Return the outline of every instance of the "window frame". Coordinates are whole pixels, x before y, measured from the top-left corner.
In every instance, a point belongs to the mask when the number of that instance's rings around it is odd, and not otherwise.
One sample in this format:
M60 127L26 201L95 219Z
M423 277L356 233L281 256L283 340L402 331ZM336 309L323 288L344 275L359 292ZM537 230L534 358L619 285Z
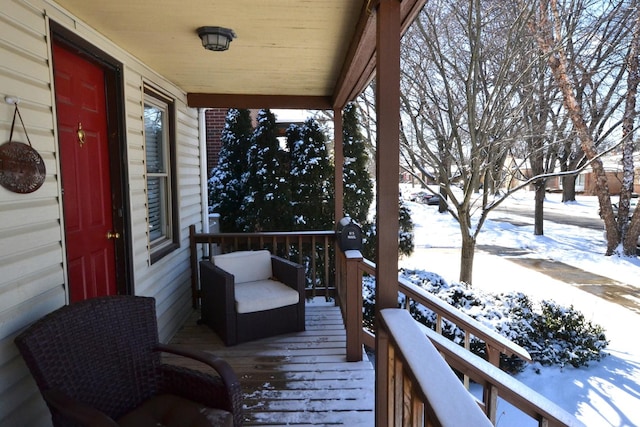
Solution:
M145 182L146 231L149 260L151 265L180 247L179 231L180 233L177 183L177 172L175 124L175 100L153 88L145 85L143 92L143 127ZM163 165L166 171L160 173L148 172L146 130L146 118L144 112L148 105L162 110L166 115L166 132L163 128ZM157 177L166 182L165 188L161 193L160 198L166 200L162 203L166 219L163 232L160 238L151 240L149 207L149 177Z

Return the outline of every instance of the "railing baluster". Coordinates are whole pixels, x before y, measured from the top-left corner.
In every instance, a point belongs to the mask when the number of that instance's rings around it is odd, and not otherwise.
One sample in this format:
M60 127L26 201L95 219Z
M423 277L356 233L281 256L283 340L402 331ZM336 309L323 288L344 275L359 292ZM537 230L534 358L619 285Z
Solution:
M490 421L495 425L497 420L497 408L499 392L497 387L494 385L488 384L483 391L485 403L485 412Z
M470 346L470 335L469 331L465 329L464 332L464 347L467 351L471 351ZM463 379L464 385L467 390L469 390L470 385L470 381L469 376L465 374L464 376L463 374Z
M302 235L298 236L298 263L302 264L303 262L303 250ZM314 247L313 243L315 239L312 235L312 243L310 251L310 253L313 253L313 249ZM312 257L315 261L315 257L312 256ZM311 270L315 271L315 268Z
M324 236L324 244L323 248L324 248L323 252L324 258L324 280L326 284L325 289L325 300L329 300L330 296L329 287L330 280L329 265L330 258L329 249L329 240L327 236ZM337 259L337 256L334 252L334 259Z
M413 411L414 407L413 403L414 399L414 395L412 387L413 383L411 377L408 375L409 371L403 368L404 373L402 376L403 379L402 384L403 391L402 406L402 423L401 425L405 426L410 424L411 420L415 415Z
M316 267L317 269L316 256L311 255L311 266L312 276L311 281L312 279L313 293L314 297L317 296L317 291L316 293L317 285ZM311 252L314 253L316 248L316 241L315 236L312 236L311 241Z

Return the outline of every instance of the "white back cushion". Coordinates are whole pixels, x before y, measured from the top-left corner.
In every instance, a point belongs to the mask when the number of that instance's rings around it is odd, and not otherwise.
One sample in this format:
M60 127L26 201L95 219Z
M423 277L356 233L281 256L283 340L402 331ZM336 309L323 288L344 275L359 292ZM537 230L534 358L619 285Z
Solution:
M241 251L218 255L212 257L214 265L234 275L236 284L241 283L268 279L272 277L271 255L268 250L260 250L256 251Z

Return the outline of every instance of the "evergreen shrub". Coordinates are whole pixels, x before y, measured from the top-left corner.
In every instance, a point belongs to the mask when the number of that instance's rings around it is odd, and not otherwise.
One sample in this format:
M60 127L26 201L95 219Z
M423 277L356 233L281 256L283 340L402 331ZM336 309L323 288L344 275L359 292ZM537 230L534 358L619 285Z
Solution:
M589 362L599 361L606 356L605 349L608 344L603 327L587 320L583 314L572 306L564 307L552 301L533 302L528 296L520 292L494 294L483 292L463 283L449 283L437 274L418 270L401 270L401 277L431 293L526 349L534 361L544 366L563 366L568 364L577 367L588 366ZM375 278L367 276L363 278L363 304L364 326L373 332L375 296ZM415 320L435 330L436 320L435 313L421 305L411 301L410 311ZM460 345L464 344L464 331L445 319L441 324L443 335ZM500 368L512 372L520 371L526 363L515 357L509 358L502 356ZM486 359L485 344L473 336L470 342L471 351ZM404 296L399 296L398 306L404 306Z

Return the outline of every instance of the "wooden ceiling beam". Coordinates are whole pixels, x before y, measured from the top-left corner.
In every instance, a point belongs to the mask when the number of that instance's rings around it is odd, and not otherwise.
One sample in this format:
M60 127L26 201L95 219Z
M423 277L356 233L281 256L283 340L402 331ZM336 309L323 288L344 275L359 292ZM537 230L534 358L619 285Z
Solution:
M196 93L187 93L187 100L188 106L194 108L220 108L271 109L295 109L326 110L332 108L331 96L305 96L283 95L252 95L230 94Z
M375 67L376 29L375 21L376 15L369 2L364 2L362 11L343 66L334 91L333 102L333 107L341 109L349 102L353 100L366 86L372 80Z
M364 4L356 30L334 92L333 101L333 108L342 108L349 102L353 100L362 92L375 76L376 60L376 10L379 0L370 0ZM427 0L399 0L400 4L401 22L401 34L404 34L420 12Z

